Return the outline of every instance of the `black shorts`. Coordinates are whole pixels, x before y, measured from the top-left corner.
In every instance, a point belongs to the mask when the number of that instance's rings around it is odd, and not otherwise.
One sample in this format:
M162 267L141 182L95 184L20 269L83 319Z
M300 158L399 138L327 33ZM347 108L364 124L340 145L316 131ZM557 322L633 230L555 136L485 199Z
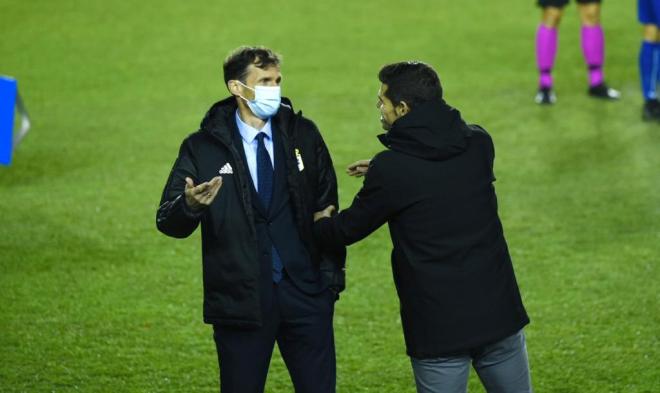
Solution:
M545 8L546 7L551 7L562 8L568 4L569 0L537 0L537 4L541 7ZM594 3L601 3L601 0L576 0L576 2L581 4Z

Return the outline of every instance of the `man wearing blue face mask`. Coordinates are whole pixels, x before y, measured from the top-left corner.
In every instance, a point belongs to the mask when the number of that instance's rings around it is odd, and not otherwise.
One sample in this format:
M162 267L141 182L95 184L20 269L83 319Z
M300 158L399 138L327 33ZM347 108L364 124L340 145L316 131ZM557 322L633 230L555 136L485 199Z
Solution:
M199 130L184 139L164 190L157 214L157 227L162 233L177 238L188 237L201 223L204 291L204 321L213 325L220 370L220 387L222 392L263 392L273 348L277 344L289 371L296 393L330 393L335 391L336 370L332 320L335 301L344 284L345 247L320 251L311 235L313 212L338 202L336 177L328 151L318 130L312 121L293 111L291 102L280 95L280 57L268 49L259 47L241 47L232 53L224 63L224 80L231 96L213 105L204 117Z

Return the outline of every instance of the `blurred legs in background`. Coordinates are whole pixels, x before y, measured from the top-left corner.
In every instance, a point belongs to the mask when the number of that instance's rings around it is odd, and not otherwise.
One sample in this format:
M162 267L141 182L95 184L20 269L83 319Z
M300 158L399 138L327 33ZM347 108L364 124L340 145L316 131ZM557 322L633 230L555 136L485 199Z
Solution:
M605 43L603 30L600 24L600 1L594 0L583 0L578 2L578 6L581 23L581 45L588 71L589 88L588 93L591 97L613 100L620 98L620 92L608 87L604 80L603 68ZM540 73L538 90L535 100L538 104L553 104L557 100L553 88L552 70L554 66L558 43L558 29L567 0L539 0L539 5L543 8L542 19L536 35L536 45L537 65Z
M645 121L656 121L660 120L660 102L657 97L656 88L660 71L660 32L658 28L658 23L660 23L660 0L638 0L638 14L639 20L643 25L643 38L640 50L639 59L639 64L641 89L644 100L644 104L642 110L642 119Z

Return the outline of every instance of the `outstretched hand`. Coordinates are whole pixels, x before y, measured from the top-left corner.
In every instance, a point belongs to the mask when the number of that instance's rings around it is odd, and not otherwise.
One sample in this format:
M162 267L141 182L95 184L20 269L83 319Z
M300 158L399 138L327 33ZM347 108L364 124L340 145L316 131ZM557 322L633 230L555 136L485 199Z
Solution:
M371 160L366 159L364 160L359 160L353 163L348 166L346 172L349 176L358 177L362 177L368 172L368 168Z
M205 182L195 186L193 181L190 177L186 177L185 194L186 202L189 207L194 210L200 210L210 205L217 195L222 185L222 176L217 176L207 182Z
M335 211L336 209L334 205L329 205L329 206L324 209L324 210L314 213L314 222L315 222L323 218L330 218Z

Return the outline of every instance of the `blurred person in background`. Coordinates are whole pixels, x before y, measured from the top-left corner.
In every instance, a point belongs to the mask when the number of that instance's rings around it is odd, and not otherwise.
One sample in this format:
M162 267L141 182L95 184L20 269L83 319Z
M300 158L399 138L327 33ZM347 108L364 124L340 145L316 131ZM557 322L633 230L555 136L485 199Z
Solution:
M588 94L592 97L608 100L615 100L620 98L620 92L611 88L605 83L603 68L605 48L605 39L603 30L600 24L601 0L577 0L581 24L581 45L588 71L588 77L589 81ZM538 4L542 9L542 18L536 34L536 54L539 77L538 91L535 98L537 104L554 104L556 100L556 95L553 88L553 80L552 73L558 46L558 28L566 6L570 0L538 0Z
M645 121L660 121L660 102L657 95L656 90L660 75L660 0L638 0L638 17L639 21L643 26L643 37L639 57L639 64L641 87L644 103L642 110L642 119Z
M311 235L314 211L338 202L336 177L330 156L320 133L312 121L293 111L291 102L280 94L281 73L279 56L269 49L260 47L240 47L227 58L223 66L225 84L231 95L213 105L203 119L199 130L185 138L164 189L157 215L157 226L160 231L175 238L187 238L201 223L204 296L204 322L212 324L219 363L221 393L263 393L274 345L276 341L297 393L335 393L336 373L333 321L334 304L344 284L345 247L336 247L332 253L319 251Z

